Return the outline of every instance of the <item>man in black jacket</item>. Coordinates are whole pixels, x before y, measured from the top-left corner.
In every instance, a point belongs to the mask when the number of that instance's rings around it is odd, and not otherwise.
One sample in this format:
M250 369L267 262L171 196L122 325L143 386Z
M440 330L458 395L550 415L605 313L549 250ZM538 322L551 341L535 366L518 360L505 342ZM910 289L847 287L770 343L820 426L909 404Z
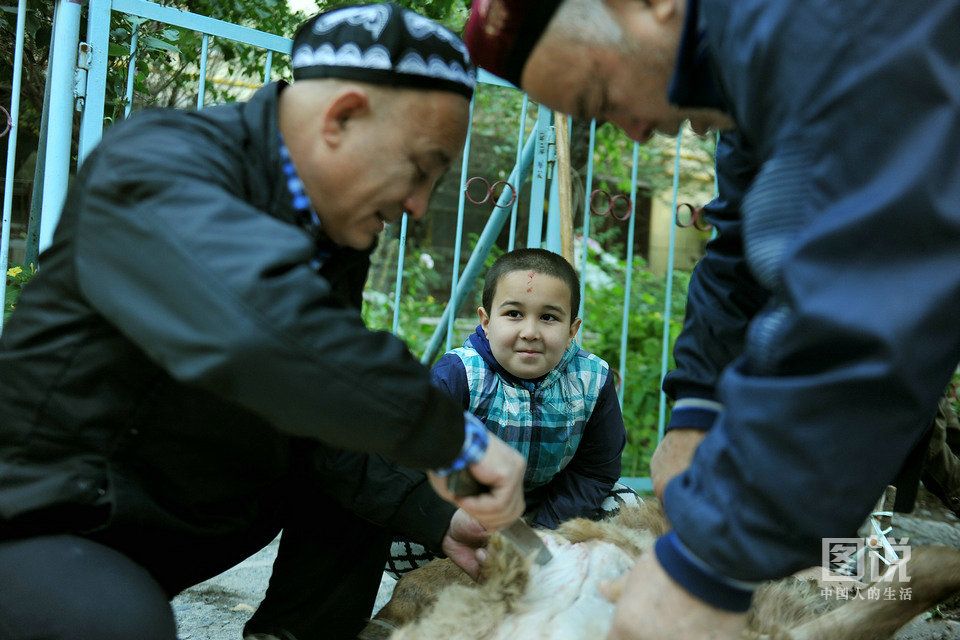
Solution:
M113 128L84 164L71 189L51 248L41 256L41 272L23 294L0 342L0 603L0 640L35 638L173 640L176 635L169 597L232 566L284 531L266 599L245 629L247 636L306 639L353 637L370 611L394 531L422 542L477 575L476 546L522 512L523 460L430 384L428 373L393 335L368 331L358 314L372 246L385 223L424 215L432 185L464 145L475 71L459 38L423 17L391 5L369 5L323 13L298 30L293 51L294 84L267 85L248 102L196 112L150 111ZM443 475L467 466L492 492L448 504Z

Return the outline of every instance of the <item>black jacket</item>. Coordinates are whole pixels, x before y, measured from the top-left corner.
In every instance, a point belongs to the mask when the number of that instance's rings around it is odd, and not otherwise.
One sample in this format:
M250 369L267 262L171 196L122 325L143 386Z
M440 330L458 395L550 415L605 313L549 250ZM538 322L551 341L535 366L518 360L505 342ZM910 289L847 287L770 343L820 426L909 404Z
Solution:
M417 469L450 464L463 442L463 410L430 383L428 372L395 336L366 329L358 312L370 254L329 245L332 254L321 267L310 266L323 235L311 236L296 220L278 156L277 100L283 84L264 87L248 102L192 112L149 110L111 129L84 164L69 193L52 247L41 256L41 272L24 290L0 342L0 538L58 531L93 531L116 521L214 535L240 531L263 518L290 466L292 448L317 447L314 461L336 499L366 518L436 547L453 511L430 490L422 472L396 468L375 453Z

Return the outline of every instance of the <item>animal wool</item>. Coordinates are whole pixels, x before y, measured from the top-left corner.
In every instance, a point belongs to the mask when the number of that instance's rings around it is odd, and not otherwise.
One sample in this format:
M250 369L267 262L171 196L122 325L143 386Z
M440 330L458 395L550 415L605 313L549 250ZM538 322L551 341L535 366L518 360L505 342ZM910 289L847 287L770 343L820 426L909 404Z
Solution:
M652 500L637 507L624 508L614 519L599 522L583 519L568 521L555 531L538 531L554 558L541 568L496 533L491 538L481 584L473 583L448 560L435 561L404 576L397 584L391 600L360 635L360 640L596 640L605 636L611 626L615 606L600 595L597 585L628 572L642 553L648 552L656 538L669 528L661 507ZM870 585L852 585L850 592L826 594L815 580L792 577L768 583L755 592L744 640L882 640L890 637L913 617L960 590L960 552L943 547L914 548L908 567L911 582L901 584L894 570L878 588L911 587L911 600L857 599L858 590Z

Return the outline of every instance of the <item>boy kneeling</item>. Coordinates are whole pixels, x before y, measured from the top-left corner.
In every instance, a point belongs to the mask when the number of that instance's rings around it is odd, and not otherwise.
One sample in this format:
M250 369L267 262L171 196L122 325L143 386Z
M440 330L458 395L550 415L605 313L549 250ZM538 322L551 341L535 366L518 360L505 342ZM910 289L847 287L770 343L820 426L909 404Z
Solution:
M523 454L527 461L524 490L528 510L524 517L534 525L553 529L566 520L577 517L597 518L617 512L621 503L640 501L628 487L616 484L621 472L621 455L627 438L611 369L602 359L582 349L574 340L582 322L577 316L580 304L579 280L576 271L561 255L542 249L519 249L502 255L487 272L479 314L480 324L464 345L443 355L432 369L432 380L487 425L487 429ZM407 542L395 541L387 569L397 576L431 559Z

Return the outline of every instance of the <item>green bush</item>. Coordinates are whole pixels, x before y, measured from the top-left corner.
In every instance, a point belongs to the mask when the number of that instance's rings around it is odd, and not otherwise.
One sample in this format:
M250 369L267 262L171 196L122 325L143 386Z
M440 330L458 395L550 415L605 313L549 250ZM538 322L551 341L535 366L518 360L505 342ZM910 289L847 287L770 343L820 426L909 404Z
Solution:
M419 357L425 352L450 296L450 265L440 264L440 259L425 251L413 250L406 253L404 261L403 278L401 285L398 336L405 340L411 352ZM372 276L364 293L363 318L369 328L392 331L395 305L395 279L396 261L392 264L381 268L391 268L388 278ZM504 251L494 246L475 280L470 294L464 303L456 320L457 325L456 334L452 343L456 347L460 346L478 322L475 310L480 303L484 273ZM464 255L464 259L470 255L478 240L477 234L468 234L469 248ZM379 282L379 288L372 286L373 282ZM434 359L443 354L443 347Z
M3 322L5 323L15 308L16 302L23 287L36 273L35 267L31 264L25 268L23 265L13 265L6 271L6 282L5 297L3 311Z
M615 283L607 288L587 288L584 304L584 328L583 347L606 360L619 377L624 421L628 439L623 458L623 476L648 476L650 457L658 442L658 422L659 418L666 286L665 277L650 273L643 258L634 257L627 321L625 359L621 355L626 274L625 259L605 268ZM678 271L674 273L669 328L668 368L673 366L672 350L673 344L682 326L689 273ZM664 419L670 419L668 410Z

